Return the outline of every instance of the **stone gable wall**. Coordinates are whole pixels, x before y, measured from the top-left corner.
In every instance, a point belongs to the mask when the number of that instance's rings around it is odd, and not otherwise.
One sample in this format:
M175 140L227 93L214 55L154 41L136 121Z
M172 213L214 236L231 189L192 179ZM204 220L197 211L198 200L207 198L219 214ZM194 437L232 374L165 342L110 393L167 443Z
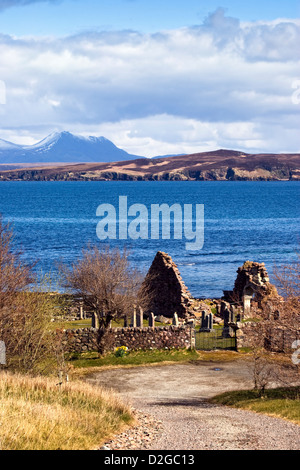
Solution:
M175 313L181 318L188 318L191 310L191 295L182 279L177 266L169 255L163 252L158 252L155 257L142 285L142 298L144 294L147 300L145 310L148 314L152 312L155 316L162 315L168 318L172 318Z

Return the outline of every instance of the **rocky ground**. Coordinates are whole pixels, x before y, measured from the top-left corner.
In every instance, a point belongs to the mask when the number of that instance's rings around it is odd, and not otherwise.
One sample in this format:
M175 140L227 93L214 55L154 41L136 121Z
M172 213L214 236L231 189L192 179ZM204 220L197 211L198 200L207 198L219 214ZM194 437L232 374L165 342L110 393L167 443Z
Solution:
M163 424L160 420L156 419L151 415L134 410L134 415L137 421L137 425L124 432L117 436L112 440L107 442L100 450L139 450L143 449L145 450L150 449L154 443L163 433Z

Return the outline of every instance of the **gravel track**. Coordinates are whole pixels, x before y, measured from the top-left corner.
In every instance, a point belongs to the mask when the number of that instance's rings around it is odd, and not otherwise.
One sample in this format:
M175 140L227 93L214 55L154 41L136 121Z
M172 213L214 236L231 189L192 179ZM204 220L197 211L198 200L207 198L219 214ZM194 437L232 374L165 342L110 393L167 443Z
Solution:
M210 404L207 400L216 394L231 390L251 388L252 384L250 370L241 360L230 363L207 363L150 367L105 371L93 375L89 381L120 393L122 398L135 408L139 425L116 437L105 445L112 450L269 450L300 450L300 426L284 420L233 408Z

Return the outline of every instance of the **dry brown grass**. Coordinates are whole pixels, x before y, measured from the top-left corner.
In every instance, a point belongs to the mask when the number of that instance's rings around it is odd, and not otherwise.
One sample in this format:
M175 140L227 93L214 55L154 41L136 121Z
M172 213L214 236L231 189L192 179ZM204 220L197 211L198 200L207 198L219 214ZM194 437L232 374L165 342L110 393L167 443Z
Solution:
M133 422L133 418L130 408L122 403L120 399L112 393L82 382L74 382L59 386L55 380L42 377L34 378L2 372L0 376L0 450L87 450L97 448L114 434L120 431Z

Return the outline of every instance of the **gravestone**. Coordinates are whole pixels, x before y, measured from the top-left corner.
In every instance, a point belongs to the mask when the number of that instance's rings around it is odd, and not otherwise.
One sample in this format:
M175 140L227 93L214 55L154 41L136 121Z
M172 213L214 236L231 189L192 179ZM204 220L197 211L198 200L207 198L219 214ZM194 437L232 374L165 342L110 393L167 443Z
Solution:
M213 315L212 313L208 314L207 315L205 311L202 312L201 322L201 326L200 330L202 331L211 332L213 329Z
M82 320L84 319L84 313L83 306L81 303L79 309L79 319Z
M143 321L144 313L143 315L143 310L140 306L139 311L137 315L136 324L137 327L142 328L143 326Z
M155 326L155 317L153 313L151 312L149 315L149 326L150 328L154 328Z
M136 308L134 308L132 316L131 324L130 326L134 328L137 326L137 321Z
M179 321L177 313L175 313L173 317L173 318L172 322L173 326L179 326Z
M97 329L99 329L99 320L97 314L94 312L92 316L92 328Z

